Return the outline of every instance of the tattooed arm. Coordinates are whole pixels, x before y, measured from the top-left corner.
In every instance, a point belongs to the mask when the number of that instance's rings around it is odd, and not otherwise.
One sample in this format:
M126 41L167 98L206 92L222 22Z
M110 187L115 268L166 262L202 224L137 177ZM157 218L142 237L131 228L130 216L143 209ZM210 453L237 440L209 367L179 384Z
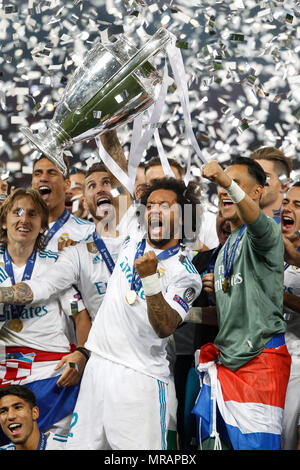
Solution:
M22 305L30 303L33 301L33 294L29 286L26 283L22 282L10 287L0 287L0 303L18 305Z
M177 311L172 308L164 298L161 292L156 293L158 294L148 296L146 295L147 308L148 318L150 323L157 335L161 338L169 336L173 333L182 320ZM135 261L135 266L137 271L141 278L142 279L148 276L150 276L156 273L158 260L157 257L153 251L149 251Z
M108 153L113 157L116 163L120 166L123 171L127 173L128 170L127 165L127 161L115 130L113 130L105 133L101 135L100 139L102 144L107 152Z
M172 309L168 303L164 298L161 292L157 294L150 296L146 296L148 318L150 323L157 335L161 338L167 337L171 335L176 329L182 320L180 316L176 310Z

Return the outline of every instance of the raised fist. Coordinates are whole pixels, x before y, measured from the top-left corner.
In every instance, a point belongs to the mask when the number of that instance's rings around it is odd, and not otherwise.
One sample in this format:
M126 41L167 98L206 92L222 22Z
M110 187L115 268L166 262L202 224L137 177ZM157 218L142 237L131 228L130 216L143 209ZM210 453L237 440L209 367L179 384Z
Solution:
M158 271L157 270L158 259L154 251L149 251L135 261L135 267L137 272L141 278L143 278L154 274Z
M230 186L232 180L231 179L224 171L219 164L215 161L212 161L202 166L202 177L207 179L216 184L224 188L226 188Z

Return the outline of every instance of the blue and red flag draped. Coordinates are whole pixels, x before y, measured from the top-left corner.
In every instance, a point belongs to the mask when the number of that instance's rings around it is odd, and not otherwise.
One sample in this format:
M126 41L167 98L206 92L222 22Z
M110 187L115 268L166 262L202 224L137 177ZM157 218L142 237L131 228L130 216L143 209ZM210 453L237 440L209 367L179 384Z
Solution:
M235 450L273 450L280 449L280 440L282 428L282 419L287 385L289 379L291 359L285 344L284 335L276 335L266 346L262 353L237 370L233 371L227 368L218 361L219 350L211 343L202 347L200 351L199 363L197 369L201 377L202 383L201 389L192 412L196 415L198 423L201 428L200 432L202 441L209 437L214 438L217 448L219 439L225 442L229 440Z

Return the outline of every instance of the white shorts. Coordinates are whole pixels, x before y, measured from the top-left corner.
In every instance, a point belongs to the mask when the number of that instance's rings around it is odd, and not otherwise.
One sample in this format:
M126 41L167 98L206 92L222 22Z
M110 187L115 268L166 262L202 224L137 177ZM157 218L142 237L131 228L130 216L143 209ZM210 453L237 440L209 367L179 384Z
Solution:
M112 362L92 353L84 372L76 405L74 411L66 449L71 450L162 450L166 449L166 438L168 422L167 397L167 384L163 382L134 370Z
M290 376L286 393L285 404L283 415L283 419L281 439L281 450L297 450L298 432L298 423L300 411L300 375L290 375Z

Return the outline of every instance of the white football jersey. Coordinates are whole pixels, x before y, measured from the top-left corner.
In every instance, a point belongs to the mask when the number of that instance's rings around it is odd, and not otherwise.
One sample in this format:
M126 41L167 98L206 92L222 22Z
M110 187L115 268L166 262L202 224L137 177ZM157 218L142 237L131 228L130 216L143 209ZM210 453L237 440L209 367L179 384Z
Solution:
M65 450L65 448L67 440L67 436L63 436L59 434L55 434L51 432L46 432L47 441L45 450ZM16 450L16 448L14 443L10 442L10 443L4 446L0 447L0 450Z
M94 223L77 217L70 213L70 217L68 219L49 241L47 245L47 250L58 251L58 242L70 239L76 241L80 241L85 239L94 231L95 227ZM49 223L49 229L51 229L55 222Z
M284 314L287 326L285 336L287 347L289 351L293 358L291 369L291 373L296 368L300 373L300 314L284 306ZM289 266L284 273L284 290L296 296L300 296L300 269L295 266Z
M86 238L93 232L95 227L93 223L89 221L79 218L70 213L66 212L68 216L66 221L55 233L50 239L47 244L47 250L58 251L58 243L62 241L66 241L70 239L77 242L82 240ZM62 321L63 329L70 342L76 344L76 336L73 322L68 313L62 316ZM49 223L49 232L55 223L55 222Z
M71 309L71 302L73 299L74 289L62 292L59 298L55 296L48 297L46 301L33 303L25 305L20 316L23 326L21 331L14 331L11 308L9 305L3 305L1 312L0 346L14 346L27 347L44 351L59 352L67 352L71 349L69 342L63 331L61 319L63 311L66 312ZM50 268L54 265L58 255L50 251L41 251L37 253L36 260L31 278L43 278L48 277ZM4 261L4 250L0 250L0 287L12 286L11 281L5 270ZM12 263L13 270L16 283L21 282L25 266L18 267ZM79 307L82 311L82 302Z
M93 239L91 234L87 239L73 246L65 248L60 254L54 266L48 272L46 277L36 278L26 282L32 290L34 296L35 302L40 302L55 294L59 295L60 290L65 289L71 285L75 285L81 294L84 305L93 321L104 297L110 275L109 270ZM121 249L122 238L102 238L114 262L116 261Z
M170 374L168 362L166 358L166 346L169 338L159 338L148 320L146 299L143 288L139 288L137 299L133 305L129 305L125 298L127 293L131 288L131 284L135 254L140 243L135 240L126 240L123 245L113 273L109 281L106 294L90 331L88 339L85 345L88 349L105 358L136 370L140 372L166 382ZM158 270L162 294L171 307L184 319L194 299L199 295L202 286L200 276L188 258L179 253L167 259L158 261ZM152 250L158 255L163 250L153 249L147 242L145 252Z

